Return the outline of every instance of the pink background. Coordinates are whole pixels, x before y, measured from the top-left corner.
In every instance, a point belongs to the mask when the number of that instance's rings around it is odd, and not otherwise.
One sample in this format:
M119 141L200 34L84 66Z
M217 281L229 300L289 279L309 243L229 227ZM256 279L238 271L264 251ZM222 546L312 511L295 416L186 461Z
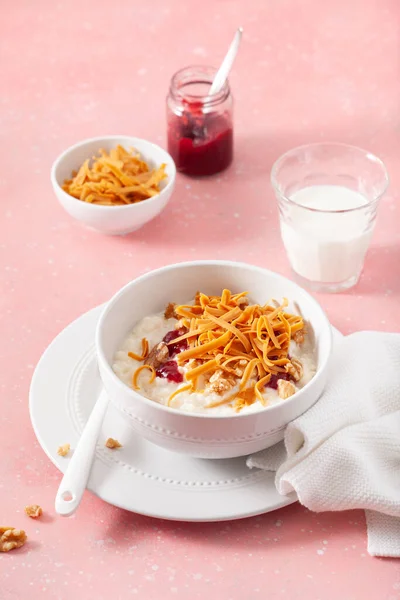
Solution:
M76 599L168 598L350 600L366 599L393 600L400 598L400 564L395 560L368 557L364 512L313 514L297 504L277 512L239 522L200 525L159 521L118 510L87 493L76 516L68 520L56 517L52 506L60 475L37 444L28 416L28 390L33 369L45 347L64 326L88 309L108 299L120 286L146 270L176 261L199 258L240 259L290 274L279 235L276 208L269 182L271 164L283 150L307 141L336 140L364 146L387 161L392 187L381 205L377 228L360 283L353 291L337 296L318 296L333 324L345 333L368 328L400 331L400 215L397 192L400 182L400 111L399 76L400 6L398 0L223 0L79 1L22 0L2 3L0 184L2 205L0 246L1 390L0 433L0 524L25 528L30 540L23 549L0 556L0 600L27 598ZM85 229L68 217L57 203L49 184L50 163L66 147L85 137L116 133L135 135L165 145L164 100L172 73L190 63L218 64L238 24L246 31L231 81L236 103L236 159L229 171L210 180L196 181L179 176L172 202L160 217L131 236L110 239ZM43 505L45 516L36 522L23 515L23 506L33 502Z

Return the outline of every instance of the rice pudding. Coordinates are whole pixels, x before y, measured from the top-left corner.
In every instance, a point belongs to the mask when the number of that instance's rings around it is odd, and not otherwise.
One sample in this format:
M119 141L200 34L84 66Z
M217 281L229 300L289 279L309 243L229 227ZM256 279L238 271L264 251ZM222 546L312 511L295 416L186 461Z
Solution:
M209 296L197 293L194 302L181 305L169 305L164 313L145 316L129 333L114 357L113 370L124 383L149 399L182 411L218 415L254 412L290 397L310 381L316 371L316 357L309 325L305 328L302 317L286 312L287 300L280 304L250 305L245 294L233 294L225 289L220 296Z

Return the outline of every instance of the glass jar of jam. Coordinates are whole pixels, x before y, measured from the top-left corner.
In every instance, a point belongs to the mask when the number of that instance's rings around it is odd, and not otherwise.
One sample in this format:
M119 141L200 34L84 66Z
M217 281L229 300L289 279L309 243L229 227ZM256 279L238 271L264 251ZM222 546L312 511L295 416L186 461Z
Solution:
M172 77L169 93L167 99L167 124L168 150L175 162L178 171L193 176L201 176L212 175L225 169L231 164L233 157L233 101L228 81L218 94L209 95L209 91L216 72L214 68L202 66L190 66L179 71Z

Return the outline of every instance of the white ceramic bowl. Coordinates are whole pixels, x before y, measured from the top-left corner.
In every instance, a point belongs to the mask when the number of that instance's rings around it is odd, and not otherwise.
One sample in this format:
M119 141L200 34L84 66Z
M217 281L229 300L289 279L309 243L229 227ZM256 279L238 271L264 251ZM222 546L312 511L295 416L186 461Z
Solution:
M101 378L110 399L136 431L148 440L168 449L203 458L225 458L246 455L273 445L282 439L288 423L299 416L313 405L322 393L327 380L327 366L332 346L332 336L330 324L319 304L303 289L293 282L275 273L251 265L226 261L202 261L177 264L153 271L138 278L124 287L110 300L99 321L96 334L96 347ZM211 412L206 414L192 414L170 408L143 397L124 384L112 370L113 358L125 337L136 323L145 316L162 311L170 301L186 301L198 290L211 294L220 294L225 287L235 292L248 291L252 301L262 304L273 298L288 297L291 307L300 312L311 325L315 339L317 359L317 372L313 379L291 398L256 412L246 414L236 413L231 416L213 416Z
M59 156L53 164L51 171L51 182L57 198L69 215L91 228L103 233L113 235L121 235L135 231L154 218L164 209L171 196L175 182L176 170L174 161L168 153L160 147L148 141L138 138L126 136L106 136L85 140L69 148ZM61 187L65 179L70 178L73 170L77 170L87 158L97 155L99 149L103 148L108 151L120 144L127 149L135 147L152 169L166 162L166 172L169 177L160 184L161 192L157 195L140 203L123 206L109 206L97 205L81 201L69 195Z

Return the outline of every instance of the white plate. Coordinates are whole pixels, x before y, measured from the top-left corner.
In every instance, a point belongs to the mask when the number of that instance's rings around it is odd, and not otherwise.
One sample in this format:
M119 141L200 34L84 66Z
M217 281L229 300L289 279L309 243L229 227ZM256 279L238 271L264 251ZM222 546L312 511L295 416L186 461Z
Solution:
M88 485L88 489L106 502L130 511L159 518L186 521L217 521L244 518L278 509L296 501L295 494L283 498L275 489L273 473L247 469L244 458L217 460L196 459L170 452L148 442L135 433L115 408L110 403L105 417ZM94 335L97 322L103 307L100 306L81 316L56 337L44 353L35 370L30 389L30 414L34 430L40 444L50 459L64 473L69 459L57 456L57 447L68 442L73 450L76 445L102 386L97 368L94 344ZM114 451L103 447L108 436L115 438L122 444L122 448Z

